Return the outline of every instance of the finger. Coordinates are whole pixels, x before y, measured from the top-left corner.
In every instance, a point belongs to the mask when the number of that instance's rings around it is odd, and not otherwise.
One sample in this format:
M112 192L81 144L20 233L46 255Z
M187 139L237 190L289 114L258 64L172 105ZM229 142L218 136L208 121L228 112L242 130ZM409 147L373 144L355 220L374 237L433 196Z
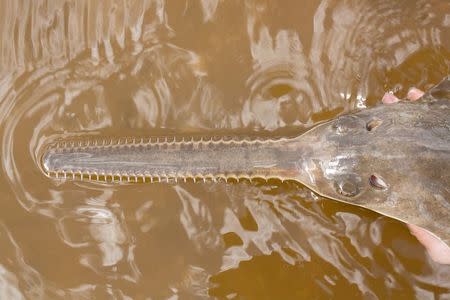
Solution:
M413 87L411 88L410 88L407 94L407 99L412 100L410 101L415 101L421 98L424 94L424 92L414 87Z
M394 94L393 94L389 92L386 93L385 93L382 99L382 102L385 104L392 104L400 101L399 100Z
M430 256L435 262L443 264L450 264L450 247L448 246L441 240L428 231L418 226L410 224L407 224L410 230L410 231L425 248Z

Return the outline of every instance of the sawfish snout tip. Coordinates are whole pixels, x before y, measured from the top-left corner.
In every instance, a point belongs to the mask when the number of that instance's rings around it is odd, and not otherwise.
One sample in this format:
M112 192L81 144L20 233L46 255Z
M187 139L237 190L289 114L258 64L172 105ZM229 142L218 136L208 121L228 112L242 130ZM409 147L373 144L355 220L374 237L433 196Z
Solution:
M39 160L40 166L39 166L42 171L47 175L51 174L55 172L64 167L64 162L70 160L70 154L67 158L64 154L59 152L56 148L50 146L46 148L40 153L40 158Z
M53 166L52 151L51 151L48 149L46 149L40 156L40 167L43 171L44 173L48 174L53 171Z

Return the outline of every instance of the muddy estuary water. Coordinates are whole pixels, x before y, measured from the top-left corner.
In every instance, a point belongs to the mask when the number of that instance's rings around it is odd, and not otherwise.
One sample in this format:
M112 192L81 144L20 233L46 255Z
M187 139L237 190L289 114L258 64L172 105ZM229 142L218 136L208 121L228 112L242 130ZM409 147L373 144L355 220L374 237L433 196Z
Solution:
M185 1L78 1L49 0L30 1L2 0L0 6L0 299L350 299L450 299L450 266L435 263L404 224L376 213L319 197L299 184L277 182L128 184L116 185L58 180L46 177L41 170L39 154L48 141L63 137L86 136L93 137L239 135L270 138L300 134L315 124L343 113L376 105L387 90L403 97L411 85L425 90L450 73L450 3L446 0L333 0L269 1L209 0Z

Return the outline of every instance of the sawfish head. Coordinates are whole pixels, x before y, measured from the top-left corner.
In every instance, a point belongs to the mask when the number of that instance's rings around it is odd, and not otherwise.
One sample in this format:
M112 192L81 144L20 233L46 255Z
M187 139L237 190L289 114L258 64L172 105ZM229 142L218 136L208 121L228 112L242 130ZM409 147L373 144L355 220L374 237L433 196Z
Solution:
M343 202L364 207L405 222L423 227L435 234L450 246L450 119L449 82L448 78L417 102L402 101L392 105L383 105L340 117L313 128L302 136L307 145L298 164L299 180L320 195Z

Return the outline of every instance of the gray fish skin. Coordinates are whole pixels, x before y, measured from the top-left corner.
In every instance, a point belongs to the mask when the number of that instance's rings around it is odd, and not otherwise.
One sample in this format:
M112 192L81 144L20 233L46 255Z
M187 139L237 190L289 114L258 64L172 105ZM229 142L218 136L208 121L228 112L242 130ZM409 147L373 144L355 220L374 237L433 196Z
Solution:
M322 196L367 208L408 223L418 225L432 232L450 246L450 100L450 80L447 78L416 102L402 101L392 105L384 105L343 116L315 127L300 138L304 142L308 141L309 146L300 159L303 169L299 171L299 180Z
M111 141L101 145L97 142L52 146L47 147L42 157L42 169L47 175L83 179L109 179L113 181L145 181L194 178L202 180L207 179L273 178L298 181L322 196L347 203L364 207L408 223L420 226L432 232L450 246L450 93L450 79L446 78L416 102L402 101L392 105L383 105L342 116L314 127L304 134L292 139L268 140L212 140L208 141L178 140L134 140L114 145Z

